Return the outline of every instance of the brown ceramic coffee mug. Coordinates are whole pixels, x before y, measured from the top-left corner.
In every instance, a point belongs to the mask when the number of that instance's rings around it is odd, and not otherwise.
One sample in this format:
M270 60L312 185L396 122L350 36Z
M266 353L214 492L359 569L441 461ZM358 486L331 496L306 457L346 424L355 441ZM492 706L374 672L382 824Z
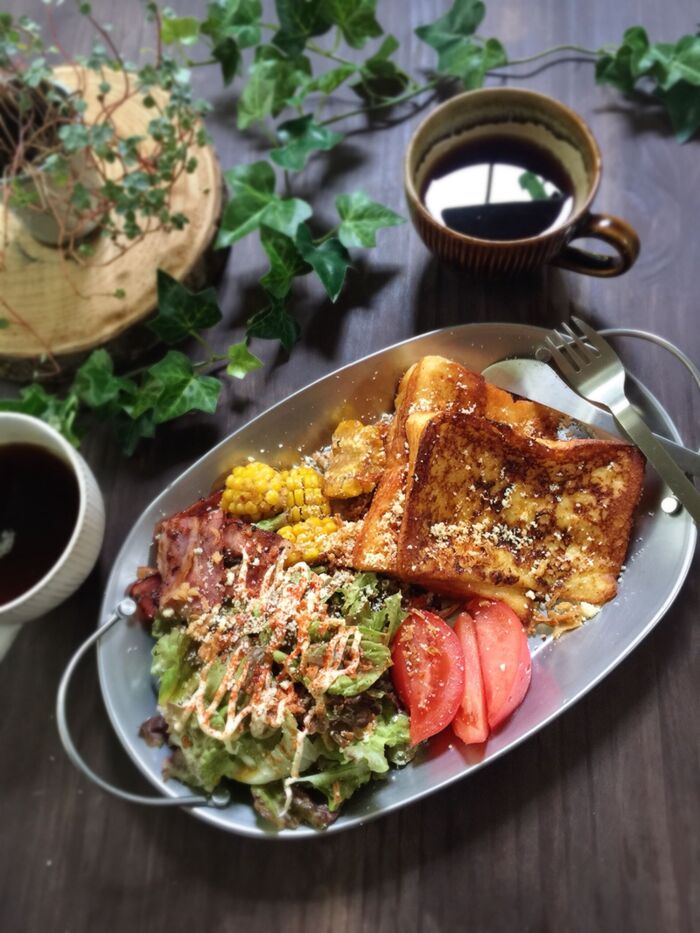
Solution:
M568 107L545 95L523 89L491 88L460 94L435 109L416 129L408 146L404 170L405 191L413 223L425 244L436 256L476 276L493 277L524 273L547 263L594 276L618 276L629 269L639 254L639 239L632 226L615 216L590 212L601 177L601 156L596 141L584 121ZM573 240L584 237L602 240L614 249L614 254L601 254L571 246Z

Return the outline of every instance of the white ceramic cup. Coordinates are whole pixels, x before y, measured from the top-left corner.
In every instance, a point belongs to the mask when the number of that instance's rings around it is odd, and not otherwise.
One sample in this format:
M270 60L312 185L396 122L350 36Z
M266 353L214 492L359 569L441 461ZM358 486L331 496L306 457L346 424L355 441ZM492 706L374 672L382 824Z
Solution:
M80 454L54 429L39 419L19 413L0 413L0 446L16 443L31 443L45 448L69 466L77 481L79 493L78 515L73 533L60 557L45 575L32 587L13 600L0 605L0 658L5 653L21 624L42 616L64 601L80 586L95 564L103 542L105 517L103 499L94 475Z

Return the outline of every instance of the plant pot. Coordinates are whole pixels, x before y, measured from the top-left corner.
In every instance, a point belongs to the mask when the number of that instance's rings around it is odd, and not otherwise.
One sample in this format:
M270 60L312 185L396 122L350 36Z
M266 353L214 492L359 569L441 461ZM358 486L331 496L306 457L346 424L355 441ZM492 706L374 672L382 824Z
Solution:
M96 194L101 184L101 178L95 167L90 153L82 149L74 153L64 153L57 131L52 126L47 133L46 152L41 152L41 158L26 165L20 173L8 177L6 167L0 185L5 203L36 240L48 245L59 246L74 242L90 234L99 224L99 218L95 217ZM55 112L53 116L57 126L81 120L77 112L70 113L70 90L55 82L42 90L55 92L69 105L63 109L71 114L68 120L65 111L58 122ZM87 205L74 203L73 198L78 182L83 186L83 203L87 197ZM12 130L12 111L8 122ZM39 130L42 126L38 120L35 129Z
M14 178L8 206L35 239L47 245L60 246L84 238L99 226L99 220L94 217L90 210L76 208L70 201L76 183L80 182L88 192L96 190L100 182L100 177L91 163L91 159L82 151L65 159L65 168L61 171L48 171L41 167ZM91 206L95 200L90 197Z

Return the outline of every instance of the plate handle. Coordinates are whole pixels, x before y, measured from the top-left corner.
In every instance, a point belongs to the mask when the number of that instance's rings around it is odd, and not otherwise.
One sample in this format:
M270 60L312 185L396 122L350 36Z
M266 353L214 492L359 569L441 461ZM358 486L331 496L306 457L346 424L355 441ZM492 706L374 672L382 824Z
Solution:
M609 328L598 331L603 337L615 337L628 336L646 340L663 348L672 354L682 363L693 379L698 390L700 390L700 371L687 354L686 354L670 341L654 333L632 328Z
M67 700L70 683L77 667L83 657L115 623L127 620L134 615L137 607L133 599L125 598L118 605L108 620L83 642L73 655L62 676L58 689L56 705L56 718L59 736L65 751L72 763L92 782L106 792L126 802L151 806L171 806L190 807L201 806L222 809L230 804L230 793L227 789L217 790L210 795L187 795L175 797L149 797L130 793L114 786L95 773L84 760L76 748L67 723Z

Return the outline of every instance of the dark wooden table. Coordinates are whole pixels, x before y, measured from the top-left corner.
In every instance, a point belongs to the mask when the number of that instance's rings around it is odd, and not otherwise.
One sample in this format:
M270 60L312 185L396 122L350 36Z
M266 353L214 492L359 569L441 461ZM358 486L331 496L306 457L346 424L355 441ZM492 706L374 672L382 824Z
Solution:
M311 380L380 347L433 328L465 321L554 322L575 302L597 325L643 327L671 339L698 358L698 215L700 211L700 142L679 147L661 117L633 110L616 92L595 87L590 64L572 63L534 74L521 84L556 95L588 119L604 153L605 173L596 206L628 218L641 234L644 249L634 270L608 282L551 270L515 284L470 285L432 261L409 225L381 235L379 249L360 261L343 298L333 307L310 285L296 304L306 335L289 359L261 341L255 348L268 363L263 370L227 388L215 417L192 417L165 427L128 462L101 436L89 437L83 448L102 485L108 508L107 536L99 565L81 590L63 607L23 630L0 667L0 927L6 931L267 931L509 931L689 931L700 924L700 835L698 717L700 701L697 567L665 620L625 663L578 705L513 753L464 783L357 831L303 843L255 842L216 832L181 812L160 812L124 805L90 786L63 756L52 709L59 676L71 653L96 624L100 593L111 563L130 525L157 492L217 439ZM627 25L643 22L655 38L671 40L695 28L698 8L687 0L654 5L638 0L534 0L528 3L491 2L484 32L501 36L514 57L565 41L595 46L619 39ZM328 196L359 187L401 212L401 157L418 115L388 129L354 134L330 159L321 159L302 177L301 188ZM91 660L76 682L74 727L81 747L100 772L131 788L144 787L108 726ZM669 409L687 441L698 444L698 397L683 370L656 348L624 342L624 359ZM227 319L216 338L223 347L240 333L240 321L257 299L254 284L265 263L257 245L245 240L234 248L220 292ZM379 16L402 42L401 58L415 70L433 59L411 31L449 5L440 0L383 1ZM255 147L233 131L233 101L212 70L195 76L201 90L216 100L210 126L224 166L256 158ZM153 41L143 28L140 2L94 4L114 25L114 38L132 58ZM87 33L68 3L54 13L65 46L85 49ZM43 18L40 0L10 0L9 8ZM182 11L205 6L182 0L172 5Z

